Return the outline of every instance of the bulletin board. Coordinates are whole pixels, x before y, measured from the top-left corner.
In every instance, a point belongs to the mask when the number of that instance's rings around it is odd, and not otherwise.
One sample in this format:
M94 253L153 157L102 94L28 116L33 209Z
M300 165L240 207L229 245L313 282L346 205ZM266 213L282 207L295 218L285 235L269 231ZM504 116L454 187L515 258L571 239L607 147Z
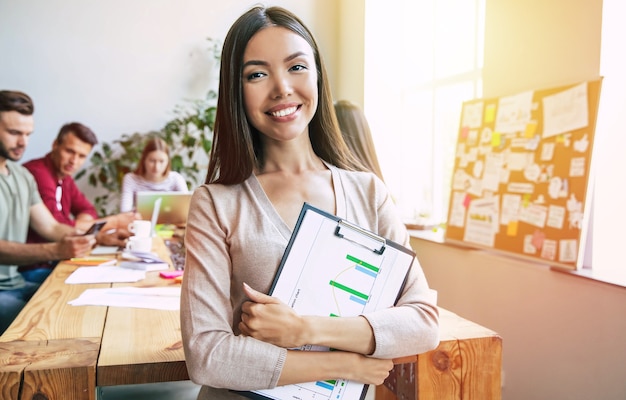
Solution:
M590 209L591 162L596 120L602 79L540 90L525 91L514 95L468 101L463 104L453 172L451 194L445 238L446 242L493 250L546 264L573 269L582 268Z

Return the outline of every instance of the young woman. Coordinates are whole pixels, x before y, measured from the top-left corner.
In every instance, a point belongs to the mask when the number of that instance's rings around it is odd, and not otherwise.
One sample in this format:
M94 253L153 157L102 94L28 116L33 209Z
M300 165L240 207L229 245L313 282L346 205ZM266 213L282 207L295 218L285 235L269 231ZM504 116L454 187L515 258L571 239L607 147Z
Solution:
M409 238L384 184L371 173L357 170L363 169L346 147L338 128L326 72L313 36L298 18L284 9L256 7L241 16L231 28L224 41L214 140L206 183L194 191L185 236L187 252L181 299L181 324L187 367L192 381L203 385L199 399L228 399L241 397L227 389L244 390L268 389L280 385L341 378L372 384L381 384L393 366L392 358L430 351L438 344L438 316L435 291L430 290L419 263L414 264L397 306L361 316L335 318L298 315L287 305L265 294L269 290L304 201L408 247ZM306 344L328 346L337 351L322 352L289 350Z
M335 103L335 110L337 117L340 130L348 147L367 169L373 172L383 181L383 175L378 160L371 132L367 120L363 111L358 105L346 100L340 100Z
M146 143L142 152L141 158L134 172L126 174L123 179L120 208L121 212L125 212L133 210L134 206L134 196L137 191L175 191L188 192L188 188L185 180L183 176L177 172L171 170L170 156L168 146L165 141L157 137L151 137Z

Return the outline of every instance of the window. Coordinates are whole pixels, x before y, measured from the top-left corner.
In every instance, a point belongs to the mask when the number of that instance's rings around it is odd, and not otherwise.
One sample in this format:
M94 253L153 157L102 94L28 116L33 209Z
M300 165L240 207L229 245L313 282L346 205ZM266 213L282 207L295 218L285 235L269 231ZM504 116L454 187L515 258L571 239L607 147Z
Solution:
M620 232L626 225L626 215L623 211L623 185L621 176L626 166L624 151L626 144L626 137L623 133L623 128L626 124L626 117L624 113L626 106L626 60L623 55L623 39L626 34L626 26L623 20L626 10L626 4L621 0L604 0L602 7L602 36L600 60L600 73L604 78L602 86L596 131L596 138L594 147L595 179L592 228L593 240L593 251L591 262L594 277L626 286L626 269L623 263L614 261L623 257L623 236Z
M372 130L385 180L405 219L412 220L425 217L434 222L444 222L447 216L452 171L462 102L482 96L482 73L484 17L484 0L408 0L394 2L394 8L386 2L366 0L365 19L365 111Z

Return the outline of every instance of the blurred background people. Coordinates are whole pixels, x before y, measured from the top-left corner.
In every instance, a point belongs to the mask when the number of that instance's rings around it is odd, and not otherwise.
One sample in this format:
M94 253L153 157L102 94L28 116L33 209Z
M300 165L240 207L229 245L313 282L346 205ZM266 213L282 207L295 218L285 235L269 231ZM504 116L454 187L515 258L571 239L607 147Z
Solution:
M42 201L35 180L29 171L17 163L23 155L34 128L34 105L31 98L23 92L3 90L0 93L0 335L4 332L35 292L40 285L25 280L18 270L18 265L26 265L44 261L67 259L87 255L96 241L93 235L78 235L74 227L57 222ZM26 243L29 226L50 242L34 244Z
M130 235L127 229L128 224L135 218L132 213L120 214L99 218L94 206L80 190L72 177L83 165L94 147L98 142L97 137L91 129L79 122L74 122L63 125L52 145L52 150L42 158L34 159L22 164L25 168L31 172L37 184L38 190L44 204L58 222L75 227L82 231L86 231L94 222L106 219L107 223L102 230L96 237L98 244L118 246L123 246L125 241ZM30 265L23 265L18 268L25 279L33 282L42 283L56 264L56 260ZM28 234L27 243L44 243L48 241L31 228Z
M126 174L123 179L122 188L120 210L124 212L133 210L135 206L135 193L139 191L172 191L189 192L185 179L180 173L171 170L171 164L169 148L167 144L163 139L156 137L151 137L147 141L142 152L142 154L135 171Z
M344 140L352 152L361 162L366 168L376 174L380 179L384 181L382 173L377 156L369 125L362 109L356 104L346 100L340 100L334 103L337 118Z

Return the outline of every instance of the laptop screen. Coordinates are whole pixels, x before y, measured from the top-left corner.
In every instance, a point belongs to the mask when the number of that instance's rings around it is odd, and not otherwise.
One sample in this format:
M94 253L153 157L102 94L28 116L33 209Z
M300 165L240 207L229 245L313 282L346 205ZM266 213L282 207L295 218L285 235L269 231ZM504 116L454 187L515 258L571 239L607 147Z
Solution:
M136 212L140 214L143 219L152 221L152 225L161 224L185 225L186 223L192 193L173 192L141 191L136 193Z

